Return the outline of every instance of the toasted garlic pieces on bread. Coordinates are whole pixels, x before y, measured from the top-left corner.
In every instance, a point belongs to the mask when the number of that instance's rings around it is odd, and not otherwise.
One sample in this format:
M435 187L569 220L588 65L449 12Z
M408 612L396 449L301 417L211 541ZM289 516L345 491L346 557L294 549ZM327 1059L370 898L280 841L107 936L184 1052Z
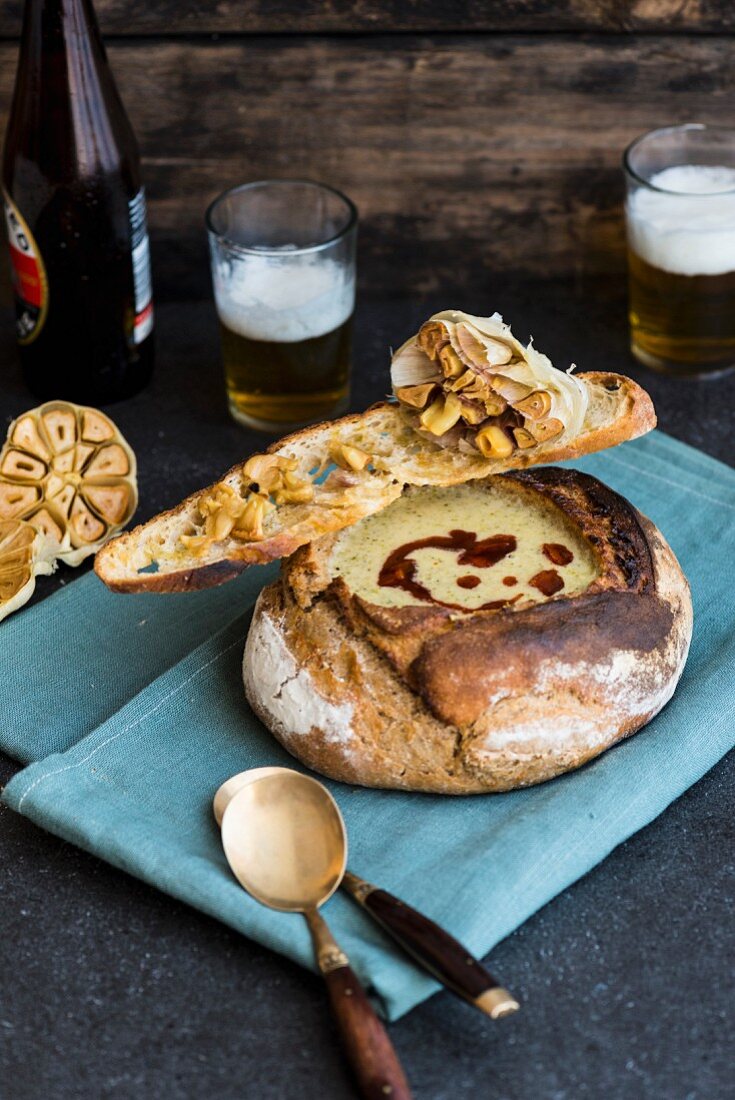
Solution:
M259 541L265 538L264 523L266 517L279 504L304 504L313 500L314 490L310 478L298 474L298 460L274 454L255 454L242 466L242 483L239 490L227 482L218 483L202 495L198 503L199 523L195 533L181 536L181 542L184 547L198 556L204 554L212 543L231 538L246 541Z
M483 319L453 309L435 314L393 357L391 372L394 394L421 431L435 437L439 442L490 458L507 459L517 449L525 450L554 439L571 439L581 431L587 410L588 391L582 381L553 367L549 360L531 345L524 348L498 314Z
M52 573L54 566L54 548L43 535L30 524L22 520L0 520L0 621L25 604L33 593L36 575Z
M319 486L322 496L352 488L350 472L363 472L371 462L372 455L334 436L327 444L326 453L315 468L306 471L298 458L286 454L268 453L252 455L239 469L237 481L233 483L232 474L200 495L192 521L192 532L181 535L180 542L185 550L201 558L210 552L213 544L229 539L245 542L258 542L266 539L273 529L265 521L277 508L284 505L309 505L315 501L315 481L332 466L337 467ZM347 477L340 477L340 471L347 471Z
M612 446L645 433L656 425L651 399L636 383L618 374L592 372L573 378L556 369L532 347L524 348L498 318L483 319L452 311L435 315L393 358L392 373L397 402L376 404L362 413L302 429L231 469L218 483L192 495L175 508L114 539L98 553L94 569L113 591L182 591L224 583L249 566L289 556L299 547L350 525L388 506L409 486L451 486L540 463L553 463Z
M112 421L98 410L64 401L50 401L22 415L10 425L6 441L0 454L0 521L25 519L55 547L55 556L69 565L77 565L129 522L137 504L136 463L134 453Z

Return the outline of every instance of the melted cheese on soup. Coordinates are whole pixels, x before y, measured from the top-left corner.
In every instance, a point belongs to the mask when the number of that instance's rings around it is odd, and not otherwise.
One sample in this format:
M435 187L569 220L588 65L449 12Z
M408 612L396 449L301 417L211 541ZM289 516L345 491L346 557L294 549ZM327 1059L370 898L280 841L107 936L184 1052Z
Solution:
M385 509L342 531L335 541L329 563L332 576L342 576L352 592L380 606L425 606L433 601L471 611L496 601L541 602L551 594L570 596L584 591L599 573L596 556L591 546L553 503L541 499L538 506L529 505L527 497L497 483L488 489L469 484L447 488L428 487L409 491ZM416 565L407 567L411 577L408 586L382 586L379 578L387 579L386 560L406 544L439 537L448 539L451 531L473 532L478 543L495 536L514 536L516 547L490 567L461 563L462 550L431 546L412 549L405 557ZM416 589L430 593L429 597L416 594Z

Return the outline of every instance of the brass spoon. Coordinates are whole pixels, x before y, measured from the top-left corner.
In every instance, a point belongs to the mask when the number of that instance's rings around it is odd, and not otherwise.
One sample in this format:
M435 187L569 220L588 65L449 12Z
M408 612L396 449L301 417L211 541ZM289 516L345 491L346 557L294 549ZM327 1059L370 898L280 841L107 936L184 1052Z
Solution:
M373 1010L345 955L334 939L318 910L338 888L346 867L347 841L341 814L329 792L315 780L294 771L280 769L250 782L231 798L222 817L222 841L227 860L239 883L257 900L273 909L303 913L309 927L318 966L325 980L342 1041L365 1100L411 1100L410 1088L386 1031Z
M344 873L341 885L413 959L451 991L493 1019L499 1019L518 1010L519 1002L490 975L481 962L469 953L465 947L434 922L396 897L353 874L349 870ZM297 774L292 769L277 767L261 767L235 774L218 788L213 801L213 812L218 824L222 823L223 816L229 802L243 787L264 776L278 774Z

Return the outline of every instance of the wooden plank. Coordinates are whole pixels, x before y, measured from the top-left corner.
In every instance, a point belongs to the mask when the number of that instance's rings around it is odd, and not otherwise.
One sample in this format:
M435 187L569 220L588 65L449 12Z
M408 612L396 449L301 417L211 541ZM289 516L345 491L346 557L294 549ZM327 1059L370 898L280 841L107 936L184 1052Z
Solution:
M247 179L301 174L329 182L351 194L361 210L362 275L366 285L394 292L425 292L449 282L481 278L483 272L512 271L540 277L623 270L621 150L634 136L654 126L689 119L718 122L735 115L735 78L729 41L715 38L570 40L545 37L470 38L266 39L204 43L115 43L109 53L141 145L158 257L156 278L167 293L209 293L203 219L205 206L220 190ZM9 103L14 47L0 46L0 127Z
M126 36L161 35L287 33L366 33L451 31L456 32L539 32L560 31L690 33L723 33L735 31L735 7L730 0L562 0L556 3L545 0L155 0L96 0L96 8L105 34ZM20 25L21 0L0 0L0 36L16 36Z

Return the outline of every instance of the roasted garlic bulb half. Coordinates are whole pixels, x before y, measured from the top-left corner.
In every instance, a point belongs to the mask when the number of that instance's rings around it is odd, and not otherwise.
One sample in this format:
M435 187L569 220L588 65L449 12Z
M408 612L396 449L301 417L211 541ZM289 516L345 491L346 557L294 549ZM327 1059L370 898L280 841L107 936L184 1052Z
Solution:
M520 343L498 314L486 318L476 317L454 309L435 314L392 356L391 377L394 394L419 430L435 437L440 442L491 458L508 458L517 448L527 449L552 439L575 436L582 430L588 400L587 389L577 377L554 368L549 359L532 346Z
M136 462L134 453L113 422L98 410L64 401L50 401L21 415L11 425L0 455L0 521L25 520L54 548L54 556L69 565L76 566L122 528L132 516L137 506Z

